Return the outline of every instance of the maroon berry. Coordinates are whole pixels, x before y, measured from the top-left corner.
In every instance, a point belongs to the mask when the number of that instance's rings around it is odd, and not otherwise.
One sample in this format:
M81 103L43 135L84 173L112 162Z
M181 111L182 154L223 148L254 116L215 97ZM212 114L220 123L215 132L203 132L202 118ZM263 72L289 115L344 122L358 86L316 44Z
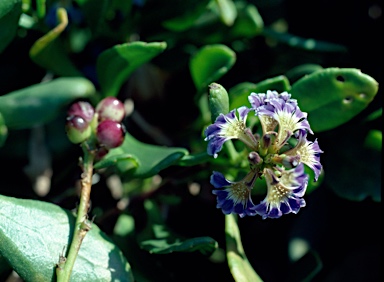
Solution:
M119 123L115 121L107 119L107 120L102 121L98 124L97 131L97 138L100 144L108 149L115 148L119 146L123 143L124 139L124 133L123 126Z
M73 104L72 104L67 113L69 117L70 116L78 116L82 118L88 123L89 123L92 121L94 114L94 109L91 104L85 101L80 101Z
M71 116L67 118L67 119L65 128L69 139L72 143L77 144L83 142L90 137L91 133L91 128L89 125L82 117L78 116Z
M101 121L109 119L117 122L121 122L125 115L125 110L124 105L121 101L114 97L107 97L100 101L96 107L96 112L98 113L100 122Z

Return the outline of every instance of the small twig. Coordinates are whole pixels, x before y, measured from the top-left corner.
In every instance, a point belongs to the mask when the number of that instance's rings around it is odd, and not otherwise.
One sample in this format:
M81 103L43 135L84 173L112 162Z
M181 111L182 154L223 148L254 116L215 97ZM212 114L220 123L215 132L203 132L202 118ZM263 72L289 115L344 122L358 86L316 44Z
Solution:
M90 195L92 183L93 167L94 158L95 153L89 149L86 143L83 143L82 146L84 154L83 167L83 172L81 176L81 188L80 203L78 208L76 220L73 237L66 260L56 267L57 282L68 282L70 278L74 264L80 248L82 242L84 238L87 233L91 228L92 222L88 220L88 209L90 201Z

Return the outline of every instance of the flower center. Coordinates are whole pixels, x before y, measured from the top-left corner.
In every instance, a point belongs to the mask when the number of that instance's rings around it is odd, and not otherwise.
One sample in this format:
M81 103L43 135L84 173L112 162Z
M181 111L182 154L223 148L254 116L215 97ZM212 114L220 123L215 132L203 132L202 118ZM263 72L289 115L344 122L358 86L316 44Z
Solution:
M249 196L249 189L241 182L237 182L239 183L234 183L231 190L232 190L232 195L239 201L237 202L242 202L247 200Z

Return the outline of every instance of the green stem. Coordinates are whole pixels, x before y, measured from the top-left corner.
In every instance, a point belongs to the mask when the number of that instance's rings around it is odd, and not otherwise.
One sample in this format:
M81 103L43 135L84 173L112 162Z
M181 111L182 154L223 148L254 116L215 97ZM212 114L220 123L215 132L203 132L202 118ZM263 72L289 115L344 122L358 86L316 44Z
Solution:
M86 234L90 229L88 218L88 212L90 199L90 195L92 183L93 166L94 158L94 152L89 150L87 144L83 143L82 146L84 155L83 166L83 172L81 176L81 186L80 203L78 207L77 215L74 230L73 237L69 251L67 257L62 261L58 265L56 269L57 279L58 282L68 282L70 278L74 264L80 248L82 242Z
M233 143L232 140L227 140L224 145L227 151L227 153L229 157L232 162L236 162L236 161L238 158L239 154L235 148Z

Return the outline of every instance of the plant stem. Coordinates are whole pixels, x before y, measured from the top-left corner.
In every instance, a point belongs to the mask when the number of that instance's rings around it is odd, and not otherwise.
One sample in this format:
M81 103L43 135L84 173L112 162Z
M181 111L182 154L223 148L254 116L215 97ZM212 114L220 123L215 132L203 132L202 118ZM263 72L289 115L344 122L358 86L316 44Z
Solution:
M81 176L81 186L80 203L78 207L76 221L74 229L73 237L67 257L60 261L56 269L57 281L60 282L66 282L70 281L70 278L74 264L80 248L82 242L86 234L91 228L90 223L88 220L88 211L90 199L90 195L92 183L93 166L94 158L94 152L88 149L88 145L83 143L82 146L84 155L83 164L83 172Z

